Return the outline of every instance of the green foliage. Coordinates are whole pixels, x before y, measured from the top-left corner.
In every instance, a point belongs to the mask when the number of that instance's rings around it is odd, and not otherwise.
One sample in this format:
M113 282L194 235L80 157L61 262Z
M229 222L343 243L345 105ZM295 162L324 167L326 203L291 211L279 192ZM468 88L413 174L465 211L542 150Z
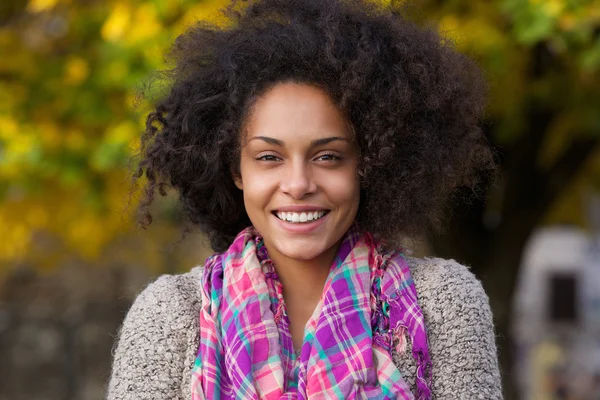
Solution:
M15 261L27 256L32 236L36 231L45 230L56 234L83 256L93 257L112 239L132 222L130 216L121 213L125 209L129 185L126 174L130 156L134 153L148 106L144 103L134 107L139 89L154 70L165 68L163 56L176 35L197 19L218 18L216 11L225 1L157 1L81 2L54 0L32 0L25 5L13 0L0 13L0 52L4 55L0 67L0 227L0 261Z
M84 256L93 257L131 222L130 216L121 216L129 187L126 177L127 161L136 148L147 104L134 107L137 91L152 72L165 67L163 56L175 37L197 19L220 20L216 10L226 4L225 0L132 0L105 2L77 2L70 0L31 0L27 3L7 0L0 11L0 152L0 260L12 261L26 258L33 233L42 229L54 233ZM595 105L600 103L599 71L600 67L600 3L592 0L545 0L445 1L423 0L417 5L424 20L431 22L461 50L473 56L488 74L491 84L490 120L494 120L496 139L503 143L510 143L523 133L523 123L532 102L558 110L562 118L551 128L559 138L548 145L547 158L558 152L565 142L561 137L599 131L600 121ZM152 93L161 93L159 87L150 88Z

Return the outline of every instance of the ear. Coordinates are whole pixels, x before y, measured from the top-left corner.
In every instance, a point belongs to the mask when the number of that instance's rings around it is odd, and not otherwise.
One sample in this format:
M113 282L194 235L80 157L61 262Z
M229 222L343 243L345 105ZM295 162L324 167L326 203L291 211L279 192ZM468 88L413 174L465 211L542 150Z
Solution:
M235 174L237 173L232 172L232 177L235 185L238 189L243 190L243 183L240 174Z

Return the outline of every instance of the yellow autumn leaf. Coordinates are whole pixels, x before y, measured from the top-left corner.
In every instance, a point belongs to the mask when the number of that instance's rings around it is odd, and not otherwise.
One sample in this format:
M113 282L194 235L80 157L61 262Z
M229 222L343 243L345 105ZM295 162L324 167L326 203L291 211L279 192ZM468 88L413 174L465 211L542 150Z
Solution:
M117 213L113 212L109 215L98 215L87 212L80 215L80 217L72 219L69 227L65 233L67 243L86 259L91 260L97 258L103 249L118 233L122 226L112 215ZM101 225L102 229L98 229Z
M18 127L17 122L12 118L8 116L0 116L0 139L9 140L16 135Z
M128 4L122 3L117 3L102 27L101 31L101 35L104 40L113 42L121 39L124 35L128 26L129 26L131 19L131 10Z
M15 179L20 175L21 171L21 167L14 163L8 163L0 162L0 177L4 180L9 181Z
M132 121L124 121L119 124L111 128L107 131L106 138L106 142L114 144L121 144L128 143L135 136L137 131L136 127Z
M443 37L451 41L455 44L462 50L464 43L464 34L460 31L461 26L461 22L455 15L449 14L441 19L439 25L438 29L442 37Z
M35 13L39 12L46 11L54 7L58 2L58 0L30 0L27 6L27 11Z
M23 223L15 223L6 219L6 213L2 213L5 215L0 214L0 225L3 229L0 229L0 261L10 261L22 259L26 256L31 239L31 230Z
M207 21L219 25L223 25L226 21L225 17L218 11L225 7L230 2L221 0L207 0L190 7L181 19L177 23L172 30L173 35L179 35L199 20Z
M23 129L22 126L17 135L5 139L3 152L6 154L5 160L16 162L20 161L24 156L34 149L38 142L36 138L28 129Z
M559 16L565 8L565 4L563 0L545 0L542 4L543 9L548 16L555 17Z
M76 85L81 83L86 80L89 75L90 69L87 61L80 57L71 57L66 63L64 73L64 80L66 84L72 85Z
M138 42L151 39L157 35L163 28L159 20L157 11L155 5L151 3L146 3L138 7L133 15L135 20L128 32L126 36L126 40L128 44L134 44Z

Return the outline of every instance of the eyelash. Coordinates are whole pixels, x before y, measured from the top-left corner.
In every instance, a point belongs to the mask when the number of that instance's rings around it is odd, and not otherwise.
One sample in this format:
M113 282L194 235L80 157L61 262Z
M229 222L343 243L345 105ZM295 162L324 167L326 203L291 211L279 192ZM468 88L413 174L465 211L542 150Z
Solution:
M274 159L278 159L279 158L275 156L270 154L266 154L255 158L258 161L264 161L268 162L273 161L277 161ZM272 159L266 159L267 157Z
M270 154L266 154L255 158L255 160L260 161L268 162L277 161L278 157L274 155ZM342 158L333 153L325 153L316 158L319 158L317 159L324 157L330 157L333 159L323 160L326 161L338 161Z
M341 160L341 157L340 157L333 153L323 153L325 154L321 154L318 158L325 157L331 157L331 159L326 161L336 161Z

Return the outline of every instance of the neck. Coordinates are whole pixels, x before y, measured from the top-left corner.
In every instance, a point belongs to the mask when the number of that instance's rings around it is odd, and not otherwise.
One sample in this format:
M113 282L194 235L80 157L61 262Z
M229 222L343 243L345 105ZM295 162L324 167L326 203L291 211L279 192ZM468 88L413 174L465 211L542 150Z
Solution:
M298 351L302 346L307 322L313 314L322 296L324 285L342 240L312 260L302 260L290 258L280 253L273 247L269 254L283 288L283 298L290 323L289 327L294 349ZM264 242L269 250L268 243Z
M301 260L290 258L276 251L269 251L269 256L273 262L279 279L283 287L284 300L288 303L298 301L306 302L306 304L315 304L320 300L325 282L328 276L331 267L341 243L338 243L314 259L308 260ZM268 243L266 248L269 250Z

